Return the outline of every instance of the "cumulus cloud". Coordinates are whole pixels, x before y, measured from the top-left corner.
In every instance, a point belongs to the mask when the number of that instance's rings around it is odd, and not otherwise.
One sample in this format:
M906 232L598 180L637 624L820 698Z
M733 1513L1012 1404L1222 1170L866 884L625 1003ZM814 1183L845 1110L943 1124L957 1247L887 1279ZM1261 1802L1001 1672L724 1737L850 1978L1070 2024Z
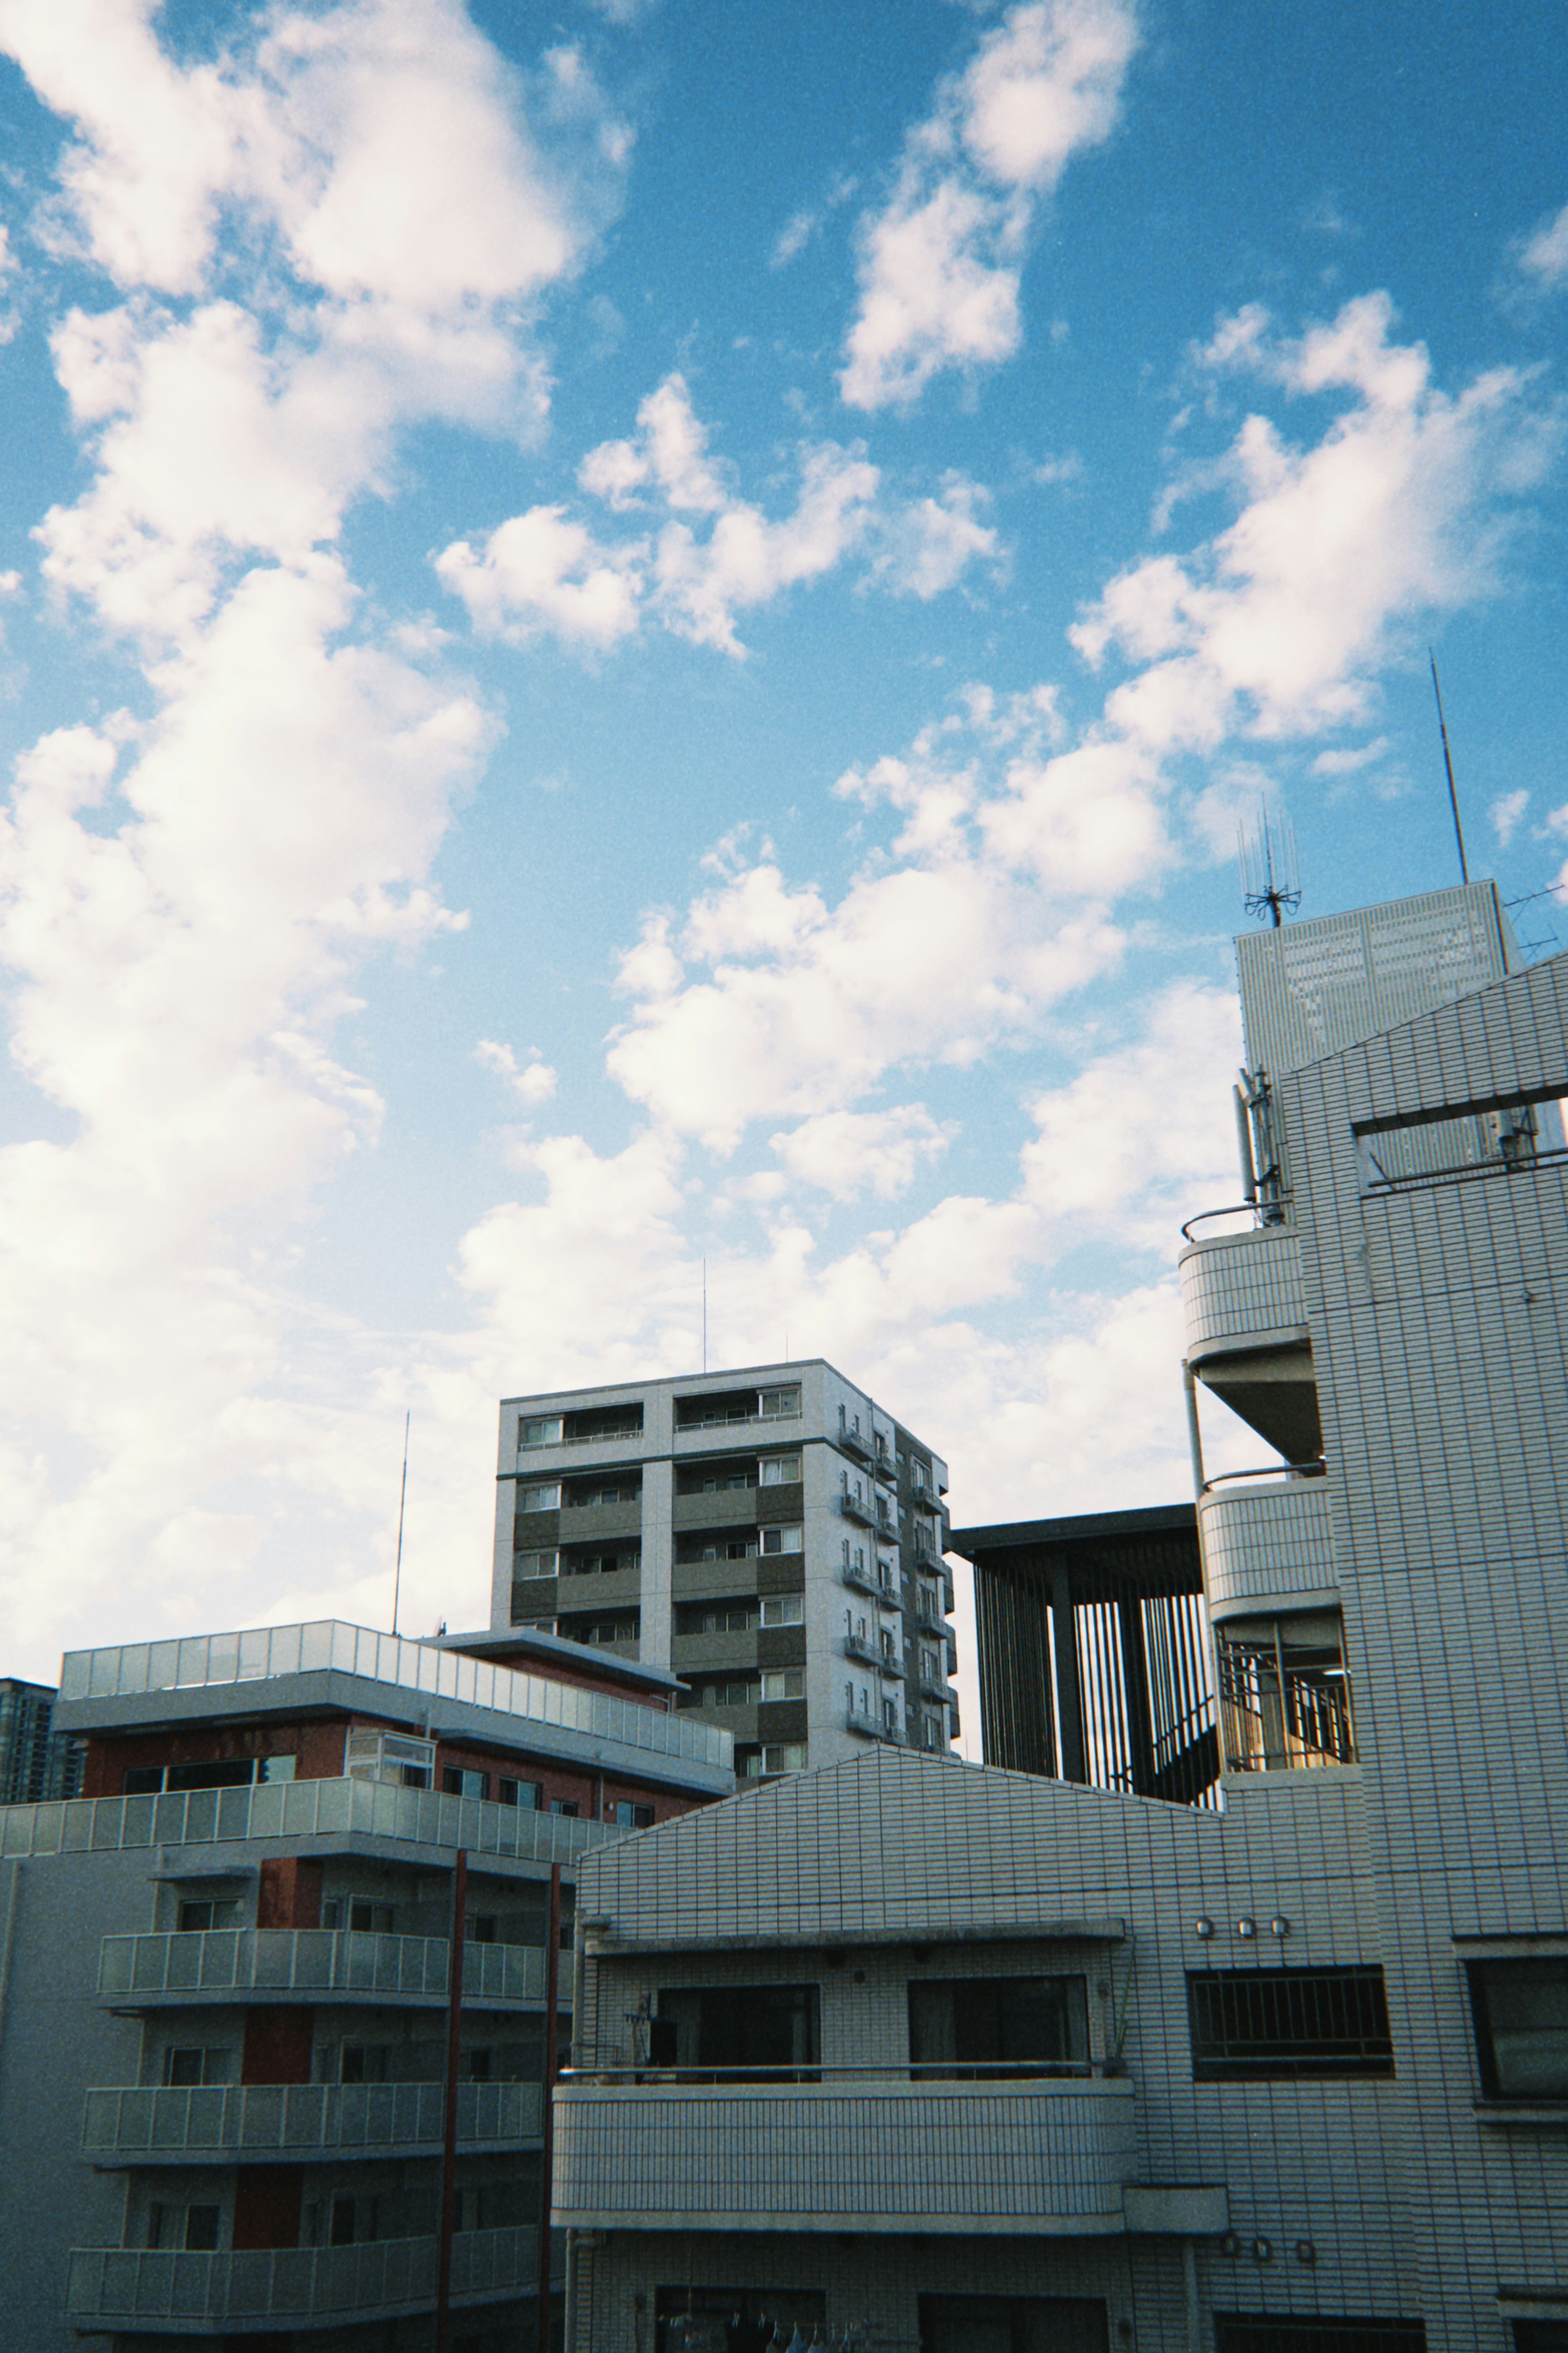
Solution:
M1554 291L1568 284L1568 204L1541 224L1519 249L1519 268L1542 291Z
M769 606L792 588L826 576L859 551L867 554L866 580L927 601L956 585L972 563L997 558L997 533L978 518L987 495L982 487L955 476L939 495L899 509L879 501L880 474L858 448L803 443L796 451L800 484L794 510L773 518L734 489L730 470L715 461L684 377L674 373L639 405L636 435L603 444L587 453L577 470L580 487L616 513L639 515L647 527L631 540L605 542L560 505L536 507L502 523L478 547L460 540L437 555L435 568L481 632L519 642L545 630L566 641L606 649L649 620L673 634L740 659L748 652L737 631L742 614Z
M298 1540L289 1582L318 1605L325 1588L371 1609L384 1436L411 1382L432 1414L472 1413L466 1376L387 1366L384 1345L298 1303L288 1285L299 1217L323 1179L376 1137L382 1099L332 1045L363 961L460 926L428 880L453 805L480 770L494 728L467 683L441 673L438 638L367 617L337 545L352 502L383 483L402 430L429 417L524 433L544 396L530 306L573 269L619 188L625 144L575 53L558 47L521 80L449 0L375 0L275 14L216 63L179 63L140 0L88 0L68 19L33 0L6 0L0 40L70 133L41 233L109 281L108 299L56 321L54 359L88 462L82 496L47 515L37 535L51 590L132 654L129 713L51 733L23 756L0 835L0 955L9 974L13 1058L64 1134L0 1151L0 1293L9 1338L0 1384L17 1441L0 1462L9 1619L23 1636L66 1613L91 1640L235 1609L234 1584L258 1545ZM448 1497L435 1481L410 1514L438 1586ZM543 1098L539 1064L514 1072L524 1100Z
M950 1136L921 1104L912 1104L880 1113L831 1113L819 1114L771 1139L773 1150L791 1177L839 1201L851 1201L868 1190L889 1200L910 1188L921 1163L943 1153Z
M558 1073L545 1062L535 1049L527 1064L519 1068L513 1050L505 1043L487 1039L479 1041L474 1053L475 1060L501 1078L517 1098L531 1108L547 1102L557 1092Z
M1527 810L1531 797L1529 790L1521 787L1497 798L1490 805L1489 812L1500 846L1505 849L1510 845Z
M983 40L965 71L941 83L932 113L910 132L889 201L862 218L859 232L859 306L848 333L839 389L848 405L868 410L911 404L938 372L994 365L1013 355L1022 338L1018 288L1036 205L1053 191L1073 155L1104 142L1117 124L1126 69L1138 43L1134 15L1124 0L1022 0Z

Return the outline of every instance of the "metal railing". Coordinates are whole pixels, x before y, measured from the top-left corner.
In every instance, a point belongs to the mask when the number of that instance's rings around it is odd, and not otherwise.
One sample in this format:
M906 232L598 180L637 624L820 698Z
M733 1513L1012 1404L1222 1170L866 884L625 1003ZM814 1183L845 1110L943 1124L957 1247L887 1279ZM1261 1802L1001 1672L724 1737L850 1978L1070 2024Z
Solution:
M353 1834L541 1862L572 1863L587 1849L621 1834L616 1827L425 1789L338 1778L185 1792L88 1799L51 1800L0 1808L0 1856L10 1857Z
M786 2082L830 2085L842 2082L852 2086L873 2080L900 2084L912 2081L1068 2083L1120 2076L1125 2072L1120 2060L1105 2059L1023 2061L913 2061L855 2064L787 2063L778 2065L694 2065L658 2066L644 2063L600 2064L595 2062L561 2071L557 2083L564 2089L629 2084L653 2088Z
M161 2161L216 2161L252 2152L306 2158L326 2153L364 2157L384 2150L439 2146L444 2124L444 2085L437 2081L397 2084L116 2087L87 2092L81 2147L89 2157L153 2157ZM458 2084L456 2127L458 2143L486 2145L533 2140L541 2135L543 2094L538 2083L472 2082Z
M842 1647L845 1654L852 1659L874 1665L881 1664L881 1649L874 1639L847 1632L842 1639Z
M106 1936L100 1950L99 1994L131 2005L142 1998L176 1994L214 1996L266 1991L445 1998L450 1947L447 1938L333 1930L230 1928ZM464 1948L464 1996L469 2000L543 2001L547 1957L542 1947L468 1942Z
M1310 1769L1357 1762L1349 1679L1342 1670L1296 1669L1284 1664L1276 1647L1226 1640L1222 1632L1216 1647L1219 1690L1220 1733L1225 1769L1234 1773Z
M681 1715L340 1621L328 1620L66 1653L61 1662L61 1702L259 1683L286 1676L335 1672L615 1741L630 1747L729 1768L733 1755L730 1735Z
M431 2307L436 2296L438 2241L433 2235L337 2247L225 2253L92 2248L70 2253L67 2307L71 2317L115 2323L166 2320L230 2322L346 2314L360 2316ZM532 2225L456 2234L452 2243L452 2294L459 2300L528 2286L538 2273L538 2232Z
M1284 1208L1281 1204L1241 1203L1194 1215L1181 1227L1182 1237L1190 1244L1200 1239L1193 1229L1220 1218L1243 1217L1248 1221L1239 1231L1274 1231L1289 1221Z
M875 1506L847 1490L840 1490L837 1498L837 1508L841 1515L867 1527L877 1525Z
M1297 1464L1279 1463L1217 1474L1205 1481L1201 1493L1203 1498L1206 1498L1221 1490L1251 1482L1270 1481L1282 1484L1327 1477L1327 1464L1321 1460Z

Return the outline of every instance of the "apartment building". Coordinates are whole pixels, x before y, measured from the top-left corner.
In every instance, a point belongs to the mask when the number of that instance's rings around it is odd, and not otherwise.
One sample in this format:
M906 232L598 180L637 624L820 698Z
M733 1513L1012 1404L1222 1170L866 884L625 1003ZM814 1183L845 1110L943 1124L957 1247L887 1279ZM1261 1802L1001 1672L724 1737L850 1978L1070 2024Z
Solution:
M821 2337L906 2353L1563 2353L1568 2347L1568 1165L1559 1106L1568 1092L1568 956L1521 968L1495 891L1484 883L1244 938L1240 1206L1196 1205L1180 1250L1206 1659L1163 1678L1182 1745L1160 1753L1160 1613L1188 1619L1192 1529L1174 1510L972 1531L994 1591L983 1683L1026 1772L883 1749L752 1792L595 1853L582 1867L574 2066L556 2094L555 2217L567 2226L571 2353L729 2353ZM1211 1476L1203 1445L1214 1412L1236 1414L1259 1441L1256 1469ZM1190 1785L1158 1786L1183 1755Z
M820 1358L624 1386L507 1398L500 1406L492 1624L498 1637L531 1626L677 1673L685 1688L680 1702L733 1736L737 1775L757 1780L855 1756L879 1743L946 1754L957 1725L952 1577L944 1563L946 1468L940 1456Z
M27 2353L60 2353L87 2337L130 2353L245 2346L258 2353L429 2353L437 2308L446 2304L451 2353L510 2353L534 2337L549 2242L541 2233L546 2084L570 2009L574 1876L585 1852L733 1791L730 1737L710 1719L675 1713L669 1674L535 1632L415 1642L323 1621L72 1653L64 1658L54 1724L83 1747L84 1796L0 1807L0 2340Z

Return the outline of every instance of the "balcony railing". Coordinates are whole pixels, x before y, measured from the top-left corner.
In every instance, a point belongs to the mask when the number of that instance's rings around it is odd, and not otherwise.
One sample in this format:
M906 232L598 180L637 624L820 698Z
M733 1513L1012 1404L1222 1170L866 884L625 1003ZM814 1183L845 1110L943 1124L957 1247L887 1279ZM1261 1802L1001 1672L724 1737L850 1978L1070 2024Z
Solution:
M283 1627L67 1653L61 1663L61 1702L242 1684L256 1687L273 1678L330 1672L362 1678L523 1719L561 1726L635 1748L729 1768L733 1747L729 1734L678 1715L338 1621L315 1621ZM253 1688L255 1704L266 1705L266 1694Z
M0 1806L0 1855L6 1857L354 1834L537 1861L569 1863L587 1849L621 1833L613 1826L428 1790L338 1778L175 1793Z
M897 1727L887 1724L879 1715L864 1715L853 1709L847 1709L845 1713L846 1726L849 1731L869 1739L896 1744L901 1743L903 1733Z
M837 1500L837 1507L841 1515L859 1525L869 1528L877 1525L875 1506L849 1490L840 1490Z
M1239 1232L1208 1235L1191 1240L1178 1260L1189 1358L1294 1338L1305 1330L1307 1321L1296 1228L1285 1224L1257 1225Z
M555 2101L555 2221L592 2229L671 2226L778 2232L788 2217L813 2228L886 2232L1110 2232L1124 2228L1122 2191L1137 2167L1133 2085L1128 2078L1076 2074L910 2084L909 2077L824 2068L818 2084L706 2084L688 2078L650 2084L563 2081Z
M75 2250L70 2253L67 2306L71 2317L122 2327L142 2322L231 2323L344 2316L369 2318L429 2309L436 2297L438 2241L432 2235L339 2247L228 2253L105 2249ZM452 2242L452 2294L465 2303L531 2285L537 2273L538 2234L531 2225L458 2234Z
M1295 1770L1356 1763L1350 1684L1342 1668L1293 1668L1272 1644L1222 1640L1216 1645L1222 1763L1230 1773Z
M1212 1608L1240 1601L1263 1601L1332 1589L1337 1582L1331 1538L1331 1482L1320 1465L1278 1466L1212 1479L1205 1487L1198 1506L1208 1600Z
M840 1450L865 1462L869 1462L873 1456L872 1442L857 1429L841 1426L837 1433L837 1443Z
M879 1645L871 1638L851 1634L845 1635L842 1641L842 1648L845 1654L852 1659L873 1665L880 1664L881 1654Z
M94 2089L87 2093L82 2145L89 2158L171 2162L224 2162L246 2156L310 2158L328 2154L356 2158L424 2152L439 2146L443 2132L444 2086L434 2082L374 2084L226 2085ZM456 2130L459 2146L477 2147L538 2139L542 2124L542 2087L530 2082L459 2084Z
M99 1996L124 2007L175 1996L216 1999L268 1992L437 2000L446 1997L449 1948L447 1939L351 1931L237 1928L107 1936L100 1947ZM463 1988L466 2000L538 2001L544 2000L546 1956L542 1947L470 1942L465 1946Z

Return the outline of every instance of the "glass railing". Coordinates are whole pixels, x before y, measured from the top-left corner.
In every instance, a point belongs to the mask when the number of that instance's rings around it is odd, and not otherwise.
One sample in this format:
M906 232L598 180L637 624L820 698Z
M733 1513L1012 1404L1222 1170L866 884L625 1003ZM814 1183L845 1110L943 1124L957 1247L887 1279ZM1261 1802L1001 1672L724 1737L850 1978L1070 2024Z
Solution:
M222 2085L94 2088L86 2094L82 2146L89 2156L151 2157L167 2162L205 2158L216 2162L237 2153L374 2155L377 2152L439 2144L444 2127L444 2088L439 2081L388 2084ZM542 2131L542 2086L527 2081L459 2084L456 2121L458 2144L487 2144L536 2139Z
M733 1764L731 1735L682 1715L340 1621L328 1620L66 1653L61 1662L60 1702L239 1684L312 1672L340 1672L619 1742L627 1746L727 1769Z
M226 2253L90 2248L70 2253L67 2311L74 2317L107 2321L232 2321L327 2316L368 2316L385 2310L429 2308L436 2295L439 2242L432 2235L340 2247ZM530 2285L536 2276L539 2236L532 2226L456 2234L452 2243L452 2293L460 2297Z
M624 1834L618 1826L504 1806L489 1801L366 1781L330 1778L164 1794L38 1802L0 1807L0 1857L24 1856L343 1834L348 1832L539 1862L570 1863L587 1849Z
M450 1949L448 1939L363 1931L234 1928L110 1936L101 1940L99 1994L132 2004L141 1997L204 1993L212 1995L255 1990L445 1998ZM546 1956L542 1947L470 1943L465 1945L463 1994L469 2000L544 2000Z

